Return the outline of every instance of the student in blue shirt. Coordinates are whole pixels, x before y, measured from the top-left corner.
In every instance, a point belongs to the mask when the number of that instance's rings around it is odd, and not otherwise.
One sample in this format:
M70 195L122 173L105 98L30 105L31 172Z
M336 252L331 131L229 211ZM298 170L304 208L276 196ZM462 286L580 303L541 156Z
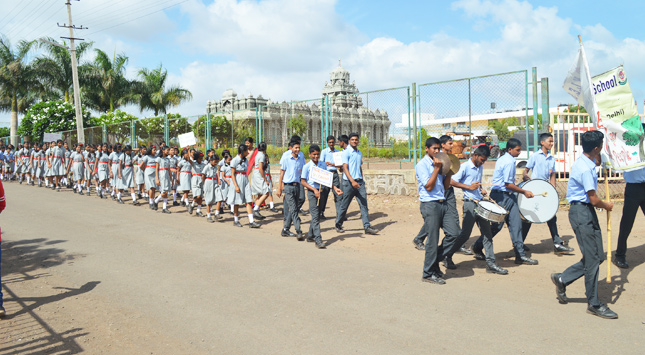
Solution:
M528 198L533 198L534 196L532 192L522 189L515 184L516 166L516 157L521 153L521 143L518 139L512 138L507 141L507 153L497 160L493 175L491 192L490 197L508 212L505 221L508 225L511 239L513 243L516 258L514 263L519 264L537 265L539 261L529 258L526 254L524 247L522 236L522 221L519 210L516 193L521 194ZM472 247L476 259L481 260L485 259L483 252L483 239L481 236ZM493 223L491 226L493 237L502 229L504 222L500 223Z
M452 255L458 248L470 238L473 227L477 224L483 238L487 268L487 272L503 275L509 274L507 270L500 267L495 263L495 258L492 238L492 233L489 221L478 216L475 211L478 202L486 195L486 191L481 188L483 172L483 165L487 160L490 155L490 149L486 146L480 146L475 149L471 158L466 162L462 164L459 170L452 178L451 184L463 190L464 197L463 210L463 219L461 231L453 250L449 251L446 258Z
M422 281L441 285L445 283L442 273L438 265L439 261L439 255L443 254L438 245L439 239L439 230L444 221L444 218L449 209L445 196L445 189L450 185L450 180L445 178L440 172L442 165L441 161L435 158L436 154L440 151L440 142L437 138L431 137L426 140L425 147L426 155L423 159L419 161L415 167L415 171L418 184L418 189L420 204L420 211L424 221L423 229L427 239L425 246L425 256L423 270Z
M327 165L323 161L319 160L320 156L320 146L313 144L309 149L309 156L311 160L302 168L301 184L307 189L311 219L307 240L309 242L315 242L316 247L320 249L326 248L326 243L322 241L319 216L321 215L319 211L320 209L319 199L321 195L323 186L313 180L312 175L313 167L317 167L321 169L326 170ZM342 195L342 191L332 184L333 189L336 194Z
M639 207L645 214L645 166L638 169L623 173L623 177L626 183L624 197L624 201L623 214L621 218L619 233L616 251L614 257L614 264L621 268L629 268L626 258L627 246L627 240L632 229L635 218L638 212ZM645 130L645 123L643 127Z
M303 186L301 184L300 189L300 193L298 197L298 202L297 207L300 214L304 216L308 214L308 212L302 209L303 204L304 206L306 196L305 191ZM290 141L298 142L298 144L301 144L301 137L297 135L291 135ZM280 164L282 164L282 159L291 155L291 148L284 152L281 158ZM301 150L299 154L304 161L305 158L304 153ZM284 205L285 210L286 209L287 205ZM286 215L286 211L283 211L285 215Z
M345 233L342 225L346 217L347 210L351 202L355 196L359 206L364 230L366 234L376 235L379 231L370 225L365 184L363 179L362 164L362 154L358 148L359 141L359 137L357 133L352 133L349 137L349 147L343 151L342 157L343 161L343 177L344 183L342 187L343 196L337 216L335 225L337 233Z
M321 153L320 160L326 165L326 169L333 174L333 187L340 189L340 181L338 173L338 168L334 164L334 153L341 152L337 149L335 149L336 140L334 136L330 135L327 139L328 148L325 148ZM334 202L336 206L336 210L339 210L339 204L341 200L335 190L325 186L322 186L319 203L320 207L320 219L323 220L327 219L324 214L328 198L330 191L333 191L334 197Z
M587 312L603 318L614 319L619 316L598 299L598 282L599 266L605 259L603 248L602 234L596 213L595 208L601 208L609 211L613 210L613 203L603 201L596 195L598 175L595 170L597 164L600 160L600 155L603 145L604 133L597 131L588 131L581 135L581 140L584 153L574 163L571 168L567 191L567 199L570 204L569 219L582 253L582 260L571 266L561 273L553 273L550 278L556 287L556 295L560 303L565 304L569 301L566 295L566 287L578 279L584 276L586 295L588 304Z
M541 179L549 182L555 187L556 182L555 177L555 157L549 153L554 144L553 134L548 133L542 133L539 138L541 149L530 155L530 156L523 174L523 180L528 181L532 179ZM559 235L557 227L557 217L555 216L547 222L548 227L553 240L555 253L565 253L572 252L574 249L566 245ZM524 241L532 225L532 223L523 220L522 233ZM532 175L528 175L532 169Z
M281 160L281 164L280 181L278 185L277 196L281 197L283 189L285 193L284 202L284 224L281 233L282 237L289 237L296 236L298 241L304 241L300 225L301 222L298 213L298 205L300 197L300 185L302 170L305 164L304 156L300 151L300 141L293 140L289 142L290 155L284 156ZM289 231L293 222L296 234Z

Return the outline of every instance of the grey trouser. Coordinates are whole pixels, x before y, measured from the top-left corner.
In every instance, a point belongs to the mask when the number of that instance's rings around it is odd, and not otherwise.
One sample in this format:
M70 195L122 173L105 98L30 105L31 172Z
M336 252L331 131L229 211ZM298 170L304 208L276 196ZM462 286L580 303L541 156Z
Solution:
M319 202L315 195L314 191L307 190L308 197L309 203L309 210L311 217L310 227L308 233L308 237L313 239L318 242L322 240L321 234L319 216L320 218L319 206Z
M551 219L547 223L554 245L558 244L562 244L563 242L559 235L557 227L557 216L555 216ZM523 240L525 240L532 225L532 223L523 220L522 225L522 232Z
M330 191L333 192L335 205L337 212L340 208L340 203L342 199L338 197L336 191L331 188L325 186L321 186L320 199L319 205L320 213L324 215L324 212L326 208L328 198ZM338 172L337 174L336 170L333 174L333 180L332 185L340 188L340 184Z
M505 219L505 222L491 224L491 229L493 238L503 227L504 223L508 224L509 232L514 248L516 257L526 256L524 249L522 234L522 222L517 201L517 196L513 193L507 193L497 190L492 190L490 196L497 204L505 209L508 213ZM483 237L480 237L477 241L474 246L475 249L483 249Z
M444 195L449 208L447 212L445 217L446 221L445 225L451 225L453 231L459 228L459 218L457 209L456 204L456 200L454 192L454 188L451 186L445 191ZM427 235L424 232L424 226L422 226L416 238L415 239L423 242ZM451 236L450 232L444 226L444 233L446 239ZM455 238L459 233L453 235Z
M300 187L298 201L297 211L300 211L305 202L305 199L306 195L304 185L300 184L299 183Z
M364 180L355 180L360 186L355 189L349 181L344 181L342 185L342 201L340 204L340 209L337 211L336 226L342 226L343 220L346 217L347 209L355 196L359 206L364 229L370 227L369 215L368 212L367 197Z
M626 256L627 248L627 240L631 232L639 207L644 214L645 212L645 183L627 183L625 188L623 214L621 218L618 240L615 255L623 258Z
M465 200L463 206L463 218L461 232L454 249L451 254L447 254L450 256L460 248L470 237L475 223L477 224L483 238L482 242L484 250L485 250L486 262L490 264L495 262L495 258L492 239L492 233L490 223L489 221L475 214L475 208L478 204L471 200Z
M439 260L438 256L443 254L442 246L438 246L439 238L439 229L446 223L445 216L449 207L445 201L433 201L429 202L420 202L420 211L424 221L423 229L427 239L425 249L425 255L423 271L423 277L427 278L440 270L438 264Z
M603 251L603 246L602 235L597 216L593 206L589 205L581 205L571 204L569 212L569 220L576 237L579 246L582 253L582 260L571 266L564 271L561 276L561 280L565 285L569 285L584 275L586 295L589 305L594 306L599 306L600 302L598 298L598 284L599 266L605 259L605 255Z
M295 187L293 184L285 184L284 189L284 224L283 228L286 230L289 230L293 222L296 232L301 231L300 224L300 218L298 214L299 209L298 204L300 192L300 188L301 184L297 184Z

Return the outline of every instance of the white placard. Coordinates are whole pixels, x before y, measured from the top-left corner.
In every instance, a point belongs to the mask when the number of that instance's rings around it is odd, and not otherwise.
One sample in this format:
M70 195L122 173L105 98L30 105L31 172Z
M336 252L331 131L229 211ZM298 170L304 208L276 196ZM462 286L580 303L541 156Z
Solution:
M54 142L60 139L62 139L62 133L44 133L43 140L43 142L50 142L54 141Z
M310 172L312 180L317 183L321 184L327 187L331 187L333 182L333 175L332 173L328 171L315 166L313 166L311 171Z
M197 144L196 139L194 132L187 132L189 133L182 134L178 136L179 143L181 148L182 148L190 146L195 145Z
M334 152L333 155L334 165L338 167L343 165L342 158L342 152Z

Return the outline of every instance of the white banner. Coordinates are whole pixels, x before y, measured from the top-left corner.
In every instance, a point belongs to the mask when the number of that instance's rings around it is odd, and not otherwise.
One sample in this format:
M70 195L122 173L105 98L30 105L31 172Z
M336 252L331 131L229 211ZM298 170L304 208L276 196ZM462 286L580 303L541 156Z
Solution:
M331 187L333 182L333 174L330 172L326 170L320 168L316 166L313 166L311 172L310 171L311 175L313 181L317 183L321 184L327 187Z
M54 142L60 139L62 139L62 133L44 133L43 140L45 143L54 141Z
M197 144L196 139L194 132L187 132L189 133L182 134L178 136L178 140L180 145L180 148L188 147L189 146L195 145Z

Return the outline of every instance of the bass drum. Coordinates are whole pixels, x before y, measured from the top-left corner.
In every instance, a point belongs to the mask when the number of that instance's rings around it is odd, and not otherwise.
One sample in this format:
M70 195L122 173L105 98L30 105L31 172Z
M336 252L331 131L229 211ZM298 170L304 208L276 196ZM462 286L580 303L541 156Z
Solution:
M557 213L559 206L559 198L556 188L547 181L538 179L526 181L518 185L522 189L530 191L534 194L534 198L527 198L522 194L518 194L517 199L520 213L522 218L526 221L533 223L545 223L552 219Z

